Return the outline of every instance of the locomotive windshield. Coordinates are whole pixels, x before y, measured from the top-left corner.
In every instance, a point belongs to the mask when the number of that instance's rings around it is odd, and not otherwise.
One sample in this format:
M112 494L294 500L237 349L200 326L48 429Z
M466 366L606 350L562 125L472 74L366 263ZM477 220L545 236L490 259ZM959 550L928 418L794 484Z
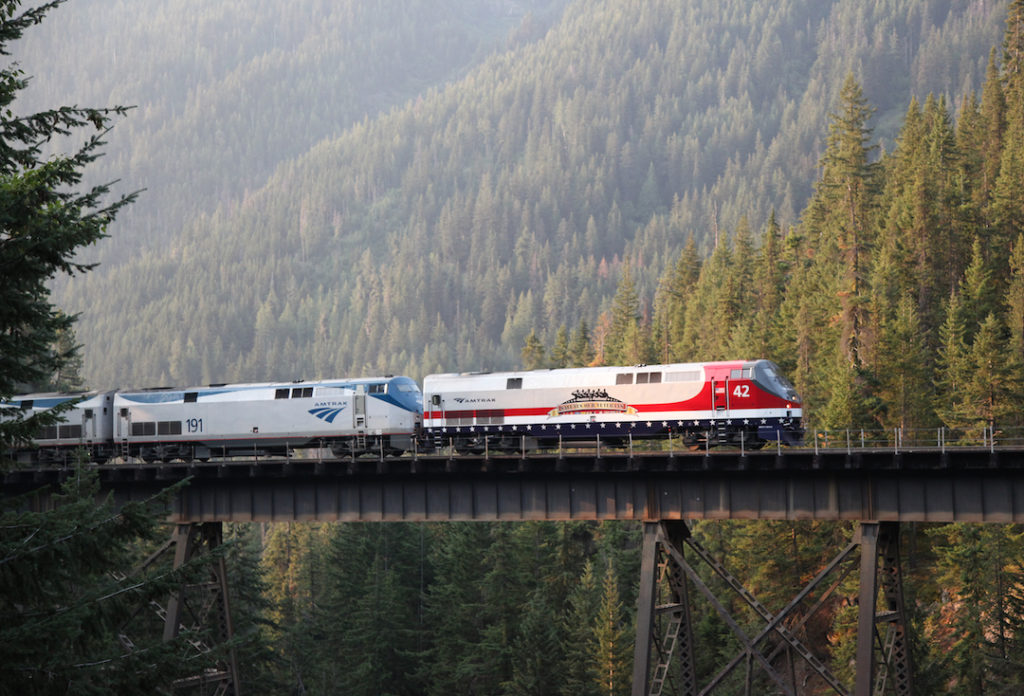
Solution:
M777 365L770 361L764 360L754 364L754 381L762 388L771 393L796 403L801 403L800 398L791 382L782 375Z

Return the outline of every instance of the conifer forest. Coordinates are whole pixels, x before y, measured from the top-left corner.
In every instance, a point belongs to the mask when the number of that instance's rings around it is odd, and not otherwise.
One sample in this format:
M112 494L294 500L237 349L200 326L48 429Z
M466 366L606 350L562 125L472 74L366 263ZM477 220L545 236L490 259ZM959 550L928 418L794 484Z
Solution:
M446 372L767 358L776 362L801 394L808 433L949 433L952 440L990 433L1024 442L1024 0L292 0L68 0L0 46L30 80L0 84L8 119L66 104L129 108L102 114L104 156L85 159L82 187L108 183L117 203L103 237L84 241L74 274L55 272L45 290L63 317L55 353L68 357L61 374L25 373L18 387L64 389L136 387ZM624 522L228 524L226 546L244 691L261 694L607 696L630 694L641 528ZM70 678L101 665L125 607L106 610L108 571L146 557L160 542L163 526L134 509L115 531L70 488L66 514L49 522L0 508L0 695L45 682L39 693L128 693L154 684ZM913 523L900 527L917 694L991 695L1024 693L1024 530L1018 525ZM700 521L692 533L771 609L780 609L852 537L853 523ZM856 577L845 579L800 636L836 675L852 683L857 624ZM24 638L51 611L61 582L79 589L93 630L38 647ZM741 646L710 604L693 601L698 674L713 675ZM94 553L79 530L106 530L110 567L68 561ZM43 160L82 142L74 129L50 133L33 156ZM19 666L42 652L53 656L46 681L23 681ZM22 160L0 172L0 197L15 191ZM174 579L155 572L138 591L158 596ZM173 649L152 654L157 676L174 673ZM63 564L85 578L29 583ZM16 535L35 524L53 534L34 546ZM745 694L739 673L714 693ZM14 207L2 204L1 246ZM4 622L37 607L28 624ZM144 669L127 659L118 673Z

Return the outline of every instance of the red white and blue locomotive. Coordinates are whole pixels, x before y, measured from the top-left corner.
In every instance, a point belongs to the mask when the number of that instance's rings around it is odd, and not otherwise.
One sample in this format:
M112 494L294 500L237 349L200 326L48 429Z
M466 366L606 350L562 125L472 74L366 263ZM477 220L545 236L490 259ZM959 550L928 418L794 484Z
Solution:
M679 435L688 446L736 444L756 448L771 440L793 445L803 440L801 399L773 362L759 360L723 362L559 369L513 372L428 375L424 381L424 427L426 432L461 449L478 450L486 446L502 449L519 449L527 438L527 446L544 446L560 442L598 439L615 444L634 438L652 438Z
M92 461L139 458L145 461L200 460L246 456L283 456L302 447L328 449L337 456L392 455L415 449L424 453L440 445L451 445L461 451L516 450L589 440L617 444L636 438L679 437L690 447L735 444L754 449L769 441L798 445L803 437L801 400L790 383L769 360L427 375L422 392L413 380L399 376L286 383L227 384L181 389L118 390L85 394L26 394L0 406L32 414L75 400L56 425L41 430L32 445L7 454L24 463L66 462L83 447Z

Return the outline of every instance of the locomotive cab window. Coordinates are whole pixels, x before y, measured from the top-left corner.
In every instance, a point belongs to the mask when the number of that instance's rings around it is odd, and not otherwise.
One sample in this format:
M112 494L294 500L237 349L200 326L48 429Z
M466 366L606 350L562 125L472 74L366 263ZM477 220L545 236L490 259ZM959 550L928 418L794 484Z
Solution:
M520 376L515 378L508 378L506 389L522 389L522 379Z
M741 369L731 369L730 379L753 379L753 367L746 367Z
M184 395L184 403L193 403L197 402L197 396L198 396L197 392L186 392Z
M383 394L387 393L387 385L383 383L369 385L368 393L373 394Z

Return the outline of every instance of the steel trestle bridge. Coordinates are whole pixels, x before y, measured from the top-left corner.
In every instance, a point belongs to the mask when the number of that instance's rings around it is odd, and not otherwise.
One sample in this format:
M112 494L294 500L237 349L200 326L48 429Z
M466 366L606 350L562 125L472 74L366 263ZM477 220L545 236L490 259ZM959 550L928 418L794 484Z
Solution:
M436 453L335 459L316 456L271 459L255 456L222 461L147 463L133 460L95 466L102 489L119 501L147 499L172 484L185 482L167 512L175 526L176 564L219 543L221 522L630 520L643 523L642 565L633 679L633 696L712 693L735 670L745 671L747 694L768 684L775 694L826 693L861 696L914 693L899 560L899 522L1024 523L1024 437L985 428L972 439L940 428L923 437L907 437L899 430L881 434L858 431L808 432L807 446L689 450L662 444L660 450L642 449L639 443L578 443L545 451L457 453L447 447ZM690 535L687 521L703 519L835 520L859 523L848 545L781 611L768 610ZM848 574L857 571L860 582L856 681L852 689L841 683L811 648L801 643L799 630ZM732 630L742 650L708 684L697 684L689 606L692 593L701 594ZM68 467L52 466L6 472L2 478L1 495L27 494L34 507L47 508L53 488L72 474ZM695 569L705 565L760 618L762 630L748 636ZM227 664L221 673L223 693L239 693L237 665ZM231 632L223 568L216 580L222 617ZM178 631L179 602L172 597L165 636Z

